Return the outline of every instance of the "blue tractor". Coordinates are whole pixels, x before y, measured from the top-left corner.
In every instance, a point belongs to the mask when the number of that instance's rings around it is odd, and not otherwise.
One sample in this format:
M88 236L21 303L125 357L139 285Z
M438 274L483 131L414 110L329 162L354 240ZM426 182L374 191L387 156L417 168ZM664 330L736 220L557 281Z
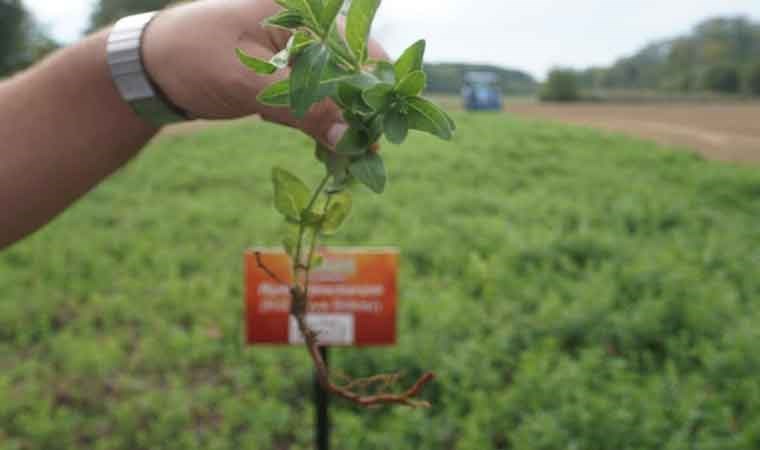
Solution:
M503 99L501 87L500 78L496 73L488 72L467 72L464 78L464 85L462 93L466 109L469 111L501 111L503 108Z

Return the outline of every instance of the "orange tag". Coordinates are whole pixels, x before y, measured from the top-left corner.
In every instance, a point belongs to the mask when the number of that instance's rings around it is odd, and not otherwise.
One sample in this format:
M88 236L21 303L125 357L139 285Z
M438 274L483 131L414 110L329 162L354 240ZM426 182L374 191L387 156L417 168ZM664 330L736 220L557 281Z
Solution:
M398 251L386 249L348 249L326 248L320 252L324 259L323 265L312 271L310 286L307 321L318 334L321 345L340 346L387 346L396 344L396 318ZM295 321L290 315L291 300L289 290L291 279L290 260L286 253L280 250L259 250L263 264L285 284L279 283L258 266L255 249L245 254L247 326L247 339L249 344L296 345L304 343Z

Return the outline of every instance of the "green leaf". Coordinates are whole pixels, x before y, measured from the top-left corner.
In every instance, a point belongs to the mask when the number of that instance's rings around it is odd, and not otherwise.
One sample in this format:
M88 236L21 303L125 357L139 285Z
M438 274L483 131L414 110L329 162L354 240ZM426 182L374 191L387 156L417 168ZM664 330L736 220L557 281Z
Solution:
M395 70L394 66L390 63L386 61L378 61L374 71L374 75L381 81L388 84L392 85L396 85L396 79Z
M328 62L330 53L326 46L322 44L311 44L295 60L291 77L291 97L290 102L294 115L299 118L303 118L313 104L319 100L319 94L321 82Z
M402 112L395 110L391 110L385 115L384 122L384 128L386 137L391 143L399 145L405 141L408 135L409 127L408 119Z
M361 89L351 84L342 81L338 86L337 93L338 100L345 109L354 110L359 102L363 101Z
M378 84L373 87L368 89L363 92L362 97L365 103L371 107L375 111L382 111L389 105L392 99L393 85L383 84Z
M369 144L375 143L382 137L384 129L384 122L382 114L378 114L368 123L365 122L365 125L368 137Z
M396 62L395 67L396 79L400 80L404 78L412 72L422 70L426 45L426 40L420 40L408 48Z
M432 134L446 140L451 140L453 133L453 122L444 111L432 103L424 99L417 97L407 98L408 112L407 117L410 129L414 129Z
M321 31L321 24L319 19L322 7L321 4L321 0L276 0L274 1L288 10L300 13L307 25L315 29L315 31Z
M291 10L300 11L301 5L301 0L275 0L275 4L276 3L281 6L287 10Z
M345 60L350 62L354 62L354 59L351 53L343 36L340 32L337 26L333 26L328 33L327 42L332 51L341 57Z
M291 37L288 42L287 48L289 52L291 57L296 57L300 52L311 44L316 42L308 33L301 31L296 31Z
M237 47L236 53L241 63L253 71L258 74L267 75L273 74L278 68L277 66L271 63L251 56L246 53L241 49Z
M318 254L314 254L316 255L313 255L312 260L310 264L310 269L316 269L320 267L324 264L324 260L325 261L323 256Z
M291 233L283 239L283 246L286 252L291 258L295 258L295 256L297 245L297 237Z
M407 97L411 97L419 95L425 89L427 78L423 71L413 71L401 80L396 88L397 92L402 95Z
M301 213L306 207L310 198L310 191L303 181L296 176L280 168L276 167L272 171L272 179L274 187L275 207L285 218L292 222L299 222L301 219Z
M301 222L304 226L308 227L312 227L321 224L325 217L323 214L316 213L312 211L303 210L301 214Z
M290 80L286 79L275 83L264 89L259 95L257 99L261 103L268 106L279 107L286 107L290 105ZM336 94L337 87L340 81L346 79L341 75L336 73L335 78L326 78L321 81L319 90L317 95L316 102ZM358 95L361 96L361 91L358 91Z
M344 177L347 173L348 168L350 161L347 156L338 154L337 152L331 150L319 142L316 145L316 155L319 160L324 163L328 173L335 178Z
M276 15L269 18L264 21L264 25L269 26L291 30L304 26L305 22L303 15L297 11L289 10L285 10Z
M364 157L353 162L350 167L350 173L358 180L364 184L376 193L380 194L384 192L386 184L387 178L385 167L382 159L378 153L367 153Z
M275 83L262 90L257 97L258 102L268 106L279 107L287 107L290 103L290 79L285 79Z
M345 191L331 195L331 199L322 224L322 233L327 236L335 234L344 223L349 216L352 208L352 197L350 191Z
M323 0L306 0L305 2L308 6L317 21L321 24L319 20L322 16L323 10Z
M378 78L371 74L367 73L360 73L345 79L344 82L361 89L361 90L365 90L378 84L382 82Z
M457 129L457 126L454 120L445 112L442 112L449 123L450 128L453 134Z
M346 187L351 178L348 169L350 165L350 157L339 154L329 149L320 143L317 143L316 150L316 154L318 158L325 166L327 171L333 178L331 183L327 188L327 194L334 194L343 191Z
M372 24L380 4L380 0L352 0L347 19L346 32L346 39L349 47L358 60L361 65L367 59L367 45Z
M324 8L323 9L321 18L321 22L323 29L328 30L332 27L336 20L341 10L345 0L325 0Z
M370 143L367 134L362 130L353 127L348 129L336 147L336 153L343 155L360 155L367 151Z
M344 110L342 115L344 120L350 127L355 129L360 130L366 131L366 126L363 115L359 113L354 112L355 110ZM366 112L371 112L371 108L367 107L368 111Z

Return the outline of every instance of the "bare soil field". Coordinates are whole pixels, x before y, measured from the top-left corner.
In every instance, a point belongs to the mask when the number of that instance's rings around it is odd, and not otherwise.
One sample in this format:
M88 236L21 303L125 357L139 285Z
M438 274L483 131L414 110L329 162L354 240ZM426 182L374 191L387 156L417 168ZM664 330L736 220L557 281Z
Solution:
M525 117L547 119L561 122L584 125L650 139L669 146L691 148L711 159L736 162L760 162L760 103L714 104L578 104L570 105L523 103L514 103L507 106L507 111Z

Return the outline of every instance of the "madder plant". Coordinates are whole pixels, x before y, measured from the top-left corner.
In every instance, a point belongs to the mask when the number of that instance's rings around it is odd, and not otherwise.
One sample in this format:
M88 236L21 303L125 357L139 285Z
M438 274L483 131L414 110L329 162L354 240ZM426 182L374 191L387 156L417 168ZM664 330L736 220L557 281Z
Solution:
M325 166L325 175L315 188L311 189L295 175L281 168L273 168L274 206L289 224L289 231L282 242L292 261L291 311L302 333L322 386L331 393L363 406L399 404L417 407L430 405L415 398L435 376L427 372L408 389L399 393L386 392L387 387L398 379L398 375L382 375L338 384L333 382L319 351L319 335L309 327L306 318L309 301L310 273L321 262L316 250L322 237L334 235L348 218L352 207L350 187L358 182L380 195L385 190L387 177L382 157L376 151L378 141L384 136L392 144L403 144L411 129L426 132L446 140L451 139L456 125L445 112L421 96L426 84L426 76L422 69L426 43L423 39L410 46L395 63L370 59L368 53L369 34L381 0L352 0L347 10L344 33L339 21L345 0L275 0L284 10L265 21L264 25L289 30L292 34L286 48L268 61L257 59L237 48L237 55L243 64L258 74L269 75L291 66L291 77L271 85L258 95L259 102L266 105L289 108L296 117L303 118L315 103L330 99L338 105L349 128L334 150L316 143L316 157ZM265 265L257 253L258 265L273 278L281 282Z

